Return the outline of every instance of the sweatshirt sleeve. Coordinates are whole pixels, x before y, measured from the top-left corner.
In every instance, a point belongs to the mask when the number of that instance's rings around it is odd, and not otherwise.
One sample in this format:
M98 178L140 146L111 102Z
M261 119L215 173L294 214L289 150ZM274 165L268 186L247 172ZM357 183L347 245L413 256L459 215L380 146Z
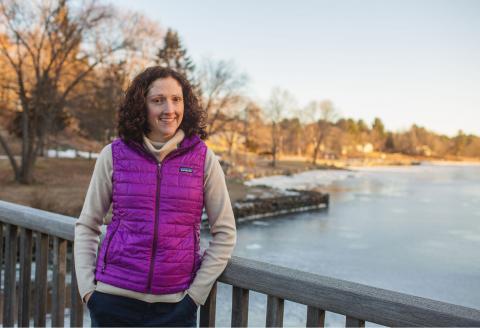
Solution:
M80 216L75 223L74 246L75 268L79 292L82 300L85 304L84 296L95 289L96 283L94 274L95 270L97 253L101 232L100 228L103 224L103 219L109 210L112 200L112 164L111 143L103 148L97 159Z
M208 247L205 251L199 270L197 272L194 280L187 291L193 300L198 304L204 305L207 298L214 283L224 270L233 251L236 241L236 228L234 216L224 174L219 162L213 151L208 148L206 157L204 187L204 204L208 218L212 239L209 243Z

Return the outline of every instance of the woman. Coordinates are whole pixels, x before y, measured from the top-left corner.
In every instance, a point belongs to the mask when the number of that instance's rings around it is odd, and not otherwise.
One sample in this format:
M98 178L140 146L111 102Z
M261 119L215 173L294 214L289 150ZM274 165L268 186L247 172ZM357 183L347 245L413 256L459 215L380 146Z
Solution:
M196 326L197 307L204 304L215 281L225 268L233 250L236 240L236 227L223 171L214 153L204 144L206 114L200 107L191 85L182 75L171 69L156 66L148 68L134 79L126 93L118 114L118 138L103 148L97 160L81 214L75 225L74 255L79 292L90 313L93 326ZM204 253L200 252L200 226L203 206L207 213L212 239ZM107 223L107 232L97 255L101 225ZM111 206L113 216L110 220L104 217Z

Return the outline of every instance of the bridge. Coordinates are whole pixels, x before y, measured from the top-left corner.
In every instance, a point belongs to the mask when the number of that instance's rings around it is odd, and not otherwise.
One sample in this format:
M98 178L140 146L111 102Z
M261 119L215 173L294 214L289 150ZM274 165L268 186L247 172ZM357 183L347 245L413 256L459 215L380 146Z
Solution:
M325 315L327 311L345 316L345 327L360 327L369 322L387 326L480 326L480 310L383 289L234 256L217 281L232 286L232 300L231 327L248 327L248 307L250 290L268 295L265 317L265 327L278 327L283 325L285 300L306 305L306 327L322 327L325 323ZM0 248L0 261L2 273L0 277L0 319L4 326L44 326L49 322L54 326L64 326L66 316L71 326L82 326L85 307L78 293L75 274L73 247L75 218L32 208L0 200L0 240L5 241ZM199 307L199 323L201 327L215 327L217 285L215 283L204 306Z

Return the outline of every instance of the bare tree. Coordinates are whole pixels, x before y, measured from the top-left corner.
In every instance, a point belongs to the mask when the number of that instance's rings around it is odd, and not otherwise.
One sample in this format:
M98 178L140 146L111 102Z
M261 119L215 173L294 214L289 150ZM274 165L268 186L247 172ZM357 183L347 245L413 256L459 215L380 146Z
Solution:
M0 34L4 37L0 38L0 53L7 61L15 74L15 88L21 111L21 122L20 127L22 143L21 165L17 164L7 143L1 136L1 144L10 158L16 181L27 184L33 182L33 170L37 156L47 135L52 131L54 121L64 109L69 98L75 89L96 67L101 65L134 44L136 31L130 27L129 34L122 33L129 26L128 22L118 20L112 7L99 5L94 1L75 7L76 2L64 0L40 1L7 0L0 3Z
M320 102L313 101L309 103L304 111L306 116L310 121L314 123L312 127L314 136L313 140L314 142L314 149L312 157L312 163L315 165L321 146L325 144L330 132L331 124L337 115L336 110L333 104L330 100L325 100Z
M244 108L244 99L241 93L247 82L246 75L238 73L232 62L224 61L223 60L217 61L210 59L204 59L199 69L198 76L196 80L199 81L202 97L203 104L208 116L208 135L212 136L226 130L228 123L236 119Z
M264 123L262 109L254 102L250 100L246 104L243 110L242 117L243 124L242 135L243 135L245 151L257 151L260 145L259 141L260 142L262 138L261 133L262 128L266 125Z
M282 153L288 153L297 155L301 155L302 148L305 144L306 139L304 133L303 134L304 129L300 122L299 117L295 117L290 119L284 118L279 124L282 134L280 149Z
M128 82L128 76L129 72L125 69L127 63L121 62L109 65L105 65L101 69L97 69L93 72L88 80L80 86L78 91L68 105L73 114L78 121L78 125L82 134L86 135L90 138L103 143L109 143L115 135L116 129L116 119L117 111Z
M288 111L293 112L297 109L296 108L294 97L286 90L280 89L279 87L275 87L272 91L269 99L264 109L266 116L270 122L271 126L271 149L272 159L271 166L274 167L276 166L277 154L279 149L279 145L281 136L281 131L279 128L279 124L282 119L287 115Z
M233 152L234 149L240 139L242 135L243 122L239 119L241 118L236 117L235 119L230 121L226 124L225 128L221 133L227 145L228 151L228 155L231 159L232 158Z

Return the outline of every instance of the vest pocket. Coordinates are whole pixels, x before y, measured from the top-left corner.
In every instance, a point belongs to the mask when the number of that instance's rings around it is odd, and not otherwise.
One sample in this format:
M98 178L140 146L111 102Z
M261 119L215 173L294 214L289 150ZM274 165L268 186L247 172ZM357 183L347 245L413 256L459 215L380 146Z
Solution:
M103 263L101 272L103 273L105 270L107 263L108 252L110 247L111 242L113 239L120 225L121 221L119 218L114 230L111 234L109 239L108 239L106 247L105 252L103 259Z
M196 263L196 247L197 243L196 228L194 225L192 230L193 234L193 257L191 274L193 275L195 273Z

